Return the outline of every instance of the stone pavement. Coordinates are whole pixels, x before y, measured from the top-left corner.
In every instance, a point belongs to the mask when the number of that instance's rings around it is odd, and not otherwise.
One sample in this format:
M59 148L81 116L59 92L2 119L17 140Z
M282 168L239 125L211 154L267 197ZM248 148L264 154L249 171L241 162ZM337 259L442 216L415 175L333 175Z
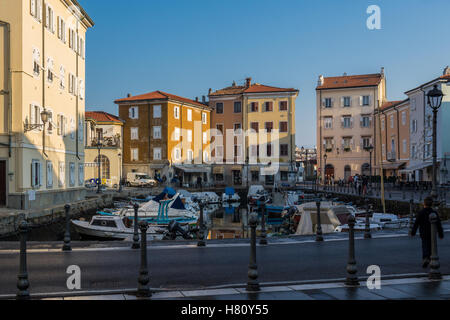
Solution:
M431 281L426 278L404 278L381 281L381 289L368 289L366 282L361 280L361 287L347 287L341 282L334 282L315 284L304 284L285 286L274 286L262 287L260 292L256 293L247 292L244 288L212 289L206 290L184 291L170 291L153 293L151 300L228 300L236 301L241 300L450 300L450 276L444 276L442 281ZM62 297L47 298L42 300L139 300L134 295L126 294L112 294L108 295L101 295Z

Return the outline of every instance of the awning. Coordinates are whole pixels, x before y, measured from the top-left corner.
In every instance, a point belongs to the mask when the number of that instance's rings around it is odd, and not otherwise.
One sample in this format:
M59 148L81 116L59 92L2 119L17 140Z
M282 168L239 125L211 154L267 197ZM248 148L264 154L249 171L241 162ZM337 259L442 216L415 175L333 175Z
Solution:
M166 165L164 164L151 164L149 165L150 169L162 169L166 167Z
M181 170L186 173L206 173L210 172L209 168L207 167L201 166L203 167L185 166L176 166L174 167L180 170Z
M384 170L398 170L398 169L406 164L406 162L401 162L403 163L395 163L383 164L383 166L382 166ZM380 166L376 166L373 168L377 169L381 169Z
M259 172L260 170L260 168L258 167L251 167L250 170L252 172Z
M432 163L421 163L419 164L413 165L408 167L403 170L401 170L405 173L410 172L414 172L414 171L423 169L429 167L433 165Z
M290 168L286 166L280 166L280 171L283 172L289 172L290 170L289 171Z
M213 170L213 174L224 174L224 167L214 167Z
M234 166L230 169L233 171L241 171L242 169L242 167L240 166Z

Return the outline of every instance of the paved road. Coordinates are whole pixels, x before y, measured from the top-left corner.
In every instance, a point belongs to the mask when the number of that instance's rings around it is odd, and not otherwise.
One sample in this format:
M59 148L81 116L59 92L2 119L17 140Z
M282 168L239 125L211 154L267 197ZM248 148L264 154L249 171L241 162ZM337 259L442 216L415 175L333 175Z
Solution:
M125 249L106 251L75 251L70 253L52 252L29 253L28 258L31 293L67 292L66 283L67 276L66 269L69 265L79 265L82 271L82 290L130 289L136 287L139 265L139 251ZM149 265L151 276L151 287L156 288L167 288L188 289L212 286L245 283L247 279L247 268L249 256L249 247L244 246L225 246L201 248L149 248ZM341 278L345 277L348 247L348 241L333 241L321 243L275 244L258 248L257 256L261 282L295 281ZM356 241L356 247L359 276L369 265L378 264L384 275L416 273L424 272L420 265L421 261L420 244L419 238L398 237ZM15 294L19 257L17 253L0 252L0 294ZM441 265L441 271L446 274L450 274L450 240L447 233L447 238L439 242Z

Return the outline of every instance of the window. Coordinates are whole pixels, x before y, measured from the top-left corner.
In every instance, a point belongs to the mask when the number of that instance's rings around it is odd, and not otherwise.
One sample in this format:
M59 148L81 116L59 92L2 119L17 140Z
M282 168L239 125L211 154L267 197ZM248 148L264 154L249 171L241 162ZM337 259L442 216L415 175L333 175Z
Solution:
M78 180L79 186L83 186L84 184L84 163L83 165L82 163L78 165Z
M178 107L174 107L174 117L175 119L179 119L180 112L180 108Z
M50 83L54 82L53 81L53 77L54 75L53 70L54 66L54 62L53 58L49 57L47 59L47 81Z
M75 186L75 163L70 163L69 166L69 182L71 187Z
M216 114L223 114L223 107L224 107L223 103L216 103Z
M38 160L32 160L32 165L31 169L32 173L31 178L31 184L32 188L37 188L41 187L41 170L42 170L40 161Z
M219 159L223 159L223 146L216 146L215 149L215 157Z
M63 162L59 162L59 187L64 187L65 183L65 163Z
M234 157L241 157L242 155L242 146L240 145L235 145L234 148Z
M58 37L62 42L66 43L66 25L64 20L60 17L58 17Z
M425 146L425 157L427 158L431 157L431 145L432 144L428 143Z
M265 106L264 111L267 112L272 112L273 110L273 102L265 102Z
M234 130L235 134L237 133L241 133L240 131L242 128L241 123L235 123L234 126Z
M241 113L242 111L242 106L241 102L234 102L234 113Z
M53 186L53 165L51 161L47 161L47 188L52 188Z
M332 98L325 98L324 101L323 105L324 103L325 108L332 108L333 102Z
M370 128L371 126L371 116L365 115L364 114L361 118L361 127L364 128Z
M207 123L207 113L203 112L202 113L202 124L207 125L208 121Z
M161 118L161 105L154 105L153 108L153 117L154 119L158 119Z
M324 125L325 129L332 129L333 127L333 117L325 117L324 120Z
M51 109L47 108L48 116L47 128L47 132L50 136L53 132L53 128L54 126L53 119L53 111Z
M78 126L78 139L79 141L83 141L84 139L84 125L83 120L80 116Z
M191 122L192 120L192 109L187 109L187 121Z
M161 131L162 130L161 126L154 126L153 129L153 139L160 139L162 138Z
M384 143L382 146L382 155L385 156L386 154L386 147Z
M130 129L131 131L131 140L139 140L139 128L132 128Z
M153 160L162 160L162 149L160 148L154 148L153 151Z
M325 138L324 141L324 148L326 152L332 152L334 143L332 138Z
M411 101L411 110L414 111L416 110L416 98L412 98Z
M209 155L208 151L204 151L203 154L203 161L205 162L209 162Z
M192 142L192 138L193 140L192 135L192 130L187 130L187 140L188 142Z
M79 48L79 54L83 60L84 58L85 60L85 43L84 39L80 38L79 41L80 41Z
M139 107L135 106L136 107L130 107L129 112L129 118L132 119L138 119L139 117Z
M203 144L207 144L208 143L208 139L207 132L203 132Z
M385 119L383 119L385 118L381 119L381 130L384 131L385 129Z
M33 48L33 72L35 76L39 76L40 74L41 67L40 66L40 53L39 49L35 48Z
M282 121L280 123L280 132L285 133L289 132L288 131L288 122Z
M181 150L179 148L175 148L174 151L174 159L177 161L181 160Z
M131 151L131 161L138 161L139 159L139 149L135 148L132 148Z
M346 96L348 97L343 97L342 100L342 107L350 107L351 105L351 97L350 97Z
M257 122L252 122L250 125L251 129L258 133L259 131L259 123Z
M30 0L30 13L34 18L40 22L42 21L42 0Z
M393 129L394 127L394 117L392 114L390 117L390 128Z
M48 30L53 33L55 32L54 16L54 12L52 8L47 4L45 4L46 10L46 14L45 25Z
M220 132L216 133L219 135L223 135L224 131L224 129L223 124L216 124L216 129Z
M353 142L353 139L350 137L344 137L342 142L342 146L344 150L344 151L349 152L347 151L351 151Z
M257 102L252 102L250 105L250 112L258 112L259 110L259 103Z
M407 152L407 141L405 138L403 141L403 153L406 154Z
M406 114L406 112L404 111L401 113L402 117L402 125L405 126L406 124L406 119L407 121L406 117L407 119Z
M181 134L180 133L180 128L175 127L174 129L173 140L174 141L179 141L180 139Z
M284 171L281 171L280 174L280 180L283 181L288 181L288 172Z
M411 125L411 133L416 133L417 131L417 120L413 119L415 120L412 120Z
M60 114L59 114L57 118L57 122L58 130L57 134L60 136L61 136L65 137L67 133L67 119L64 115Z
M288 109L288 102L286 101L280 101L279 104L279 111L287 111Z
M342 127L345 128L352 128L353 124L352 118L349 116L344 116L342 119Z
M75 122L73 118L71 118L70 121L70 137L73 141L75 138L75 133L76 129L75 126Z
M260 175L259 171L252 171L251 176L252 174L252 182L257 182L259 181L259 177Z
M77 90L76 89L77 85L77 81L75 75L69 73L69 93L73 94L71 95L76 95Z
M265 125L265 130L268 132L266 133L271 133L273 129L273 122L266 122Z
M62 66L60 66L60 89L63 90L65 89L65 68Z
M187 160L188 162L192 162L193 160L193 150L189 149L187 152Z
M37 125L42 124L41 115L41 107L35 104L31 104L30 107L30 124L33 125ZM36 130L40 130L39 126Z
M370 137L362 137L362 148L365 149L369 147L372 143L372 138Z
M82 101L84 98L84 80L80 79L79 82L79 97Z
M280 156L288 156L289 154L289 145L287 144L280 144Z
M272 144L270 143L268 143L266 147L267 154L266 152L267 157L271 157L272 155Z
M251 145L250 148L250 155L253 157L258 157L259 155L259 146L257 145Z
M411 148L411 157L412 159L416 159L416 147L414 144Z
M362 96L361 99L361 105L364 106L369 106L370 104L370 96Z

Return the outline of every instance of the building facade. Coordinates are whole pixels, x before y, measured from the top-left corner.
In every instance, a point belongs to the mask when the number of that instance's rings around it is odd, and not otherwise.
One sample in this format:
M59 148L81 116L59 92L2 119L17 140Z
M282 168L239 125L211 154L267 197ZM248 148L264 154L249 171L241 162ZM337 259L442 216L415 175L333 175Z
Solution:
M94 112L85 112L85 180L95 180L100 179L102 185L112 188L118 187L122 176L122 162L123 128L124 122L117 117L108 113L100 111ZM100 178L99 175L98 164L100 164Z
M95 24L76 0L2 0L0 4L0 195L0 206L21 209L38 209L84 199L84 129L85 95L86 31Z
M375 159L374 171L381 172L382 166L385 177L395 177L400 178L404 181L408 181L409 177L404 170L409 165L410 143L410 108L409 99L402 101L385 102L379 110L375 110L375 117L379 126L376 137L377 154L380 156ZM380 167L380 160L383 162Z
M433 130L433 115L431 107L429 107L426 94L436 85L444 94L442 105L438 112L437 123L437 155L439 168L437 177L439 183L448 183L450 178L448 174L447 164L447 160L450 160L450 136L446 126L450 121L450 67L444 69L443 75L435 79L406 92L410 102L410 163L405 171L411 176L411 180L416 182L425 181L432 181L432 164L433 142L432 138Z
M318 152L317 158L318 164L318 174L322 182L326 181L343 179L347 181L349 177L358 174L369 174L370 162L370 154L365 148L375 144L376 128L374 118L374 111L386 101L386 81L383 68L381 73L375 74L349 76L345 74L338 77L326 77L320 76L316 90L317 120L317 132ZM377 156L375 149L373 157Z
M286 184L292 183L295 179L296 172L295 155L295 103L299 93L298 89L273 87L251 82L252 78L247 78L244 85L238 87L235 83L230 87L218 90L209 94L209 106L213 109L211 128L215 129L214 144L212 154L214 163L213 167L214 181L217 185L226 185L245 186L251 184L259 184L274 185L275 183Z
M205 183L209 183L211 176L210 167L203 165L210 162L210 132L211 120L210 109L206 104L160 91L136 96L130 96L115 101L119 106L119 117L125 121L124 128L123 160L124 176L130 172L145 173L166 182L178 181L185 185L195 185L199 177Z

